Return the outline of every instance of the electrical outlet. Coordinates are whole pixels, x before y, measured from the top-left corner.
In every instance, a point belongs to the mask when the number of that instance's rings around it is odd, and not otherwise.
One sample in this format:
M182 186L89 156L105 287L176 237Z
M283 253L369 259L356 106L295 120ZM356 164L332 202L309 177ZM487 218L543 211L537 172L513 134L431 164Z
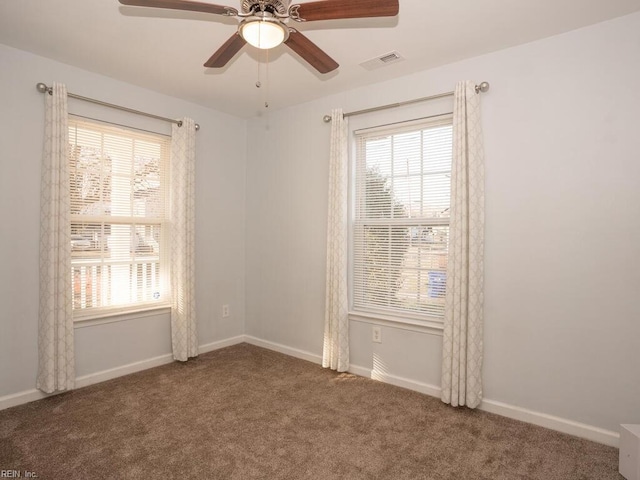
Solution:
M372 341L375 343L382 343L381 331L381 327L379 326L373 326L372 331Z
M228 304L226 304L222 306L222 317L225 318L229 317L230 315L230 309Z

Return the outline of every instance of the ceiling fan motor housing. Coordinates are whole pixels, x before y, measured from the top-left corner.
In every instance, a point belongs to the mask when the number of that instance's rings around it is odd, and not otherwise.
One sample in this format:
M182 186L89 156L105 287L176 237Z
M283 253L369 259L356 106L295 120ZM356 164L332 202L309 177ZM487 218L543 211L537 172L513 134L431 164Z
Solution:
M290 0L243 0L241 8L243 13L254 13L264 11L271 13L271 14L286 15L287 13Z

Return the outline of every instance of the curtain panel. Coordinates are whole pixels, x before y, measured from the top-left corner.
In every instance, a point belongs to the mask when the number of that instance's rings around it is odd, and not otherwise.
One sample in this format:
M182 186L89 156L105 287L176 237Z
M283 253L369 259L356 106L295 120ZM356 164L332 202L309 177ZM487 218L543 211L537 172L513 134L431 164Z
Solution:
M329 171L327 238L326 293L325 316L325 326L323 348L323 367L343 372L349 368L349 333L347 279L348 257L348 218L347 214L348 190L348 125L341 109L336 109L332 111Z
M195 305L195 132L195 124L192 119L184 118L181 126L174 124L172 130L171 164L170 171L171 233L171 285L172 297L171 320L172 352L175 360L185 361L198 355L198 344Z
M453 129L453 154L451 188L451 212L443 342L442 383L442 401L453 406L477 407L482 399L484 268L484 159L479 96L472 81L457 83L454 96Z
M38 343L38 367L36 387L44 392L49 393L73 389L75 385L74 334L72 308L70 194L68 155L68 125L67 90L64 84L54 83L50 94L45 93L45 130L41 174L39 298Z

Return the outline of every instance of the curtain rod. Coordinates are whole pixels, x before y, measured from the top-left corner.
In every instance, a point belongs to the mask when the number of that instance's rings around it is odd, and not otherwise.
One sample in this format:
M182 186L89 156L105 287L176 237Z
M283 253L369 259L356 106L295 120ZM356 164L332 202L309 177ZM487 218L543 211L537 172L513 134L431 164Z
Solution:
M116 109L139 115L172 123L182 126L182 121L156 115L113 104L71 93L67 93L68 97ZM52 94L52 88L43 83L39 83L35 86L39 92ZM197 132L200 127L198 123L194 125Z
M344 113L343 118L384 110L403 106L423 102L455 95L453 91L434 95L406 101L371 108L352 112ZM483 93L489 91L490 85L488 82L485 81L475 86L476 93ZM326 114L323 118L325 123L331 122L331 116Z

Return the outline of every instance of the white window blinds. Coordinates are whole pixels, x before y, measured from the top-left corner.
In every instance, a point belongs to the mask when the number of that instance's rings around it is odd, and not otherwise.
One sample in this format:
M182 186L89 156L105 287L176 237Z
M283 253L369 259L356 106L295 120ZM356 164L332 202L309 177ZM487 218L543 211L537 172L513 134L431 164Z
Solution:
M165 303L169 300L169 288L167 252L167 184L170 137L117 127L74 117L69 118L69 147L71 207L71 239L74 318L106 311L136 309L149 305Z
M356 132L355 206L352 241L353 261L352 280L353 310L403 317L426 318L443 318L446 281L452 152L452 126L450 116L435 121L409 124Z

